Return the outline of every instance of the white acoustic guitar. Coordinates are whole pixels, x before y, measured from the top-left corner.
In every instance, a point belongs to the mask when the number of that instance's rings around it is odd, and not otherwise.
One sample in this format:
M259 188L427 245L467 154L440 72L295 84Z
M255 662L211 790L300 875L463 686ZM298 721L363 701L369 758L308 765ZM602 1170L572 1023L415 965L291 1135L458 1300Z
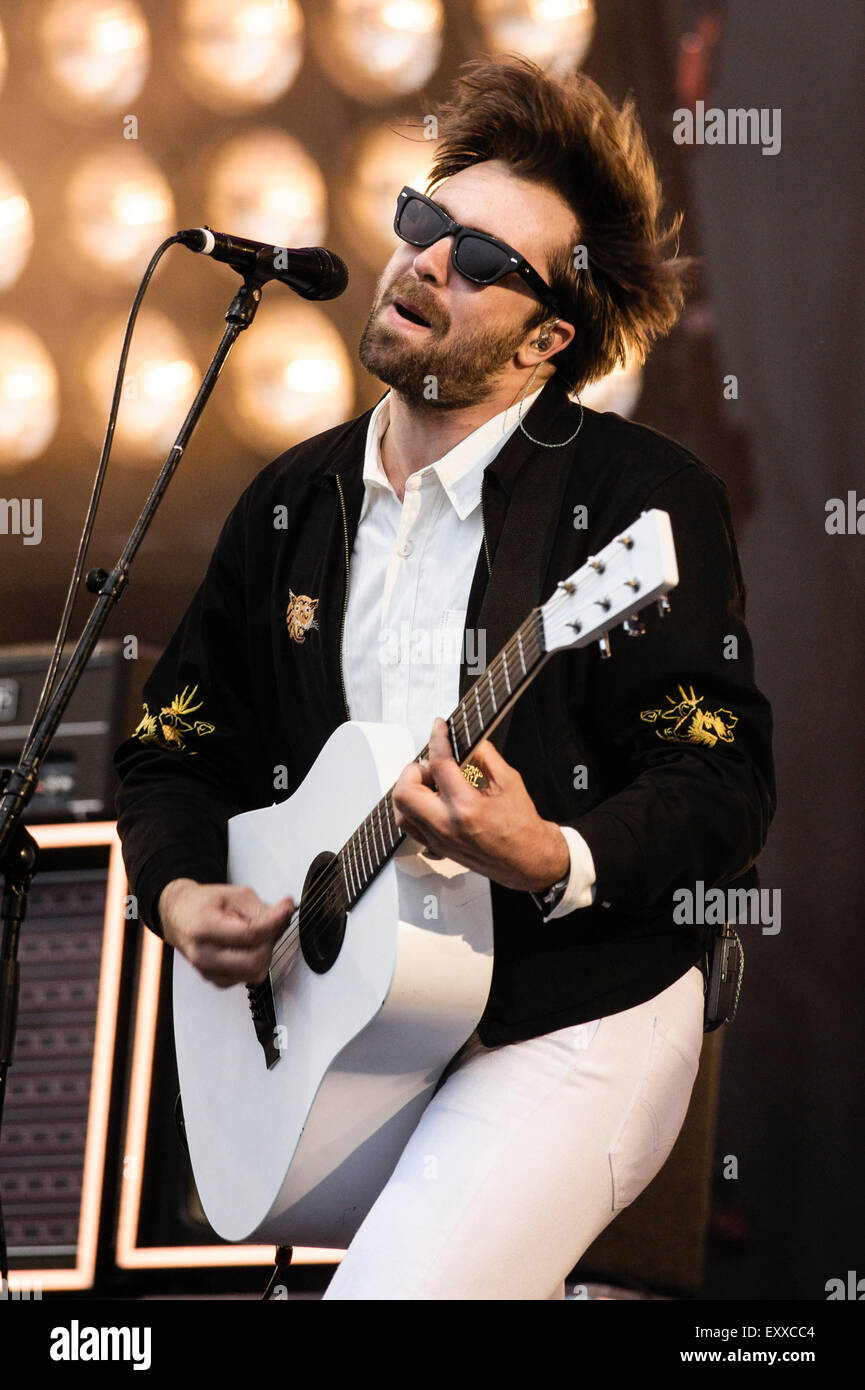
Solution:
M493 940L490 880L449 859L432 860L396 826L390 792L406 764L427 756L428 746L417 754L409 730L402 726L348 720L333 732L301 785L287 801L230 819L228 880L252 885L266 903L291 895L297 909L273 951L268 980L258 987L218 990L176 952L174 963L174 1019L178 1069L188 1148L200 1199L211 1227L226 1240L345 1249L386 1182L452 1056L473 1032L484 1010L492 978ZM462 766L527 687L553 652L603 639L625 617L629 631L641 631L635 613L676 586L678 577L669 515L650 510L536 607L463 698L447 721L455 760Z

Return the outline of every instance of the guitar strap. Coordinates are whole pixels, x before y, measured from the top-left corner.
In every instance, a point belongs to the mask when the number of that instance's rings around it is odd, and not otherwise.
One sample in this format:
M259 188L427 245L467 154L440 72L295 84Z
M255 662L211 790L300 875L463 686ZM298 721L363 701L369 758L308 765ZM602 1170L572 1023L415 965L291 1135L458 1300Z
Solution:
M573 465L574 451L569 448L534 448L530 450L515 476L475 626L477 631L485 631L487 666L527 617L531 609L550 597L541 592L560 518L566 484ZM514 706L504 716L489 737L499 753L503 754ZM459 692L461 699L477 678L477 673L470 674L463 661ZM482 546L479 564L486 573L486 557Z

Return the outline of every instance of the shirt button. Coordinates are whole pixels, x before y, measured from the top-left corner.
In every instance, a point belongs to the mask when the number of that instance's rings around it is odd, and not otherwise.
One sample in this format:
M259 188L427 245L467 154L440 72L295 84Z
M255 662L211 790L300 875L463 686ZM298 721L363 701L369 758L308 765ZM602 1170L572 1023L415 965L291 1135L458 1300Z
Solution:
M413 549L413 542L410 540L406 540L397 547L397 554L404 557L410 555Z

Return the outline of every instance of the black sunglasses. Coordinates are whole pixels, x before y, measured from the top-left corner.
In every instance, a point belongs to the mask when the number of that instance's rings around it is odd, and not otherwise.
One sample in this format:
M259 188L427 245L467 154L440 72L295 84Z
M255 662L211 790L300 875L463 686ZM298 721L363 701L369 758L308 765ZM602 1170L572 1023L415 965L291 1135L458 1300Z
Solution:
M492 235L463 226L455 221L435 202L406 185L399 194L394 221L394 230L401 239L414 246L426 247L446 236L453 236L452 263L463 276L477 284L490 285L513 273L519 274L540 299L561 317L565 317L551 288L524 258L512 247Z

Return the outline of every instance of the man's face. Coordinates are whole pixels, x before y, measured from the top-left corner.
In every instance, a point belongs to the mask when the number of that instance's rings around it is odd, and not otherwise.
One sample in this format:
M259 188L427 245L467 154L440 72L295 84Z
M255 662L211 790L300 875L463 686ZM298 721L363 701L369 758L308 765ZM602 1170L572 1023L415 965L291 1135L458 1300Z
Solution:
M484 401L506 378L518 349L532 340L539 316L555 319L521 277L514 273L487 287L464 278L451 262L453 237L446 237L423 249L400 241L377 284L375 299L360 341L359 354L363 366L411 404L452 411ZM432 196L455 221L501 238L519 251L549 284L548 249L577 240L575 218L565 202L551 188L517 177L502 161L489 161L464 169L441 184ZM417 325L401 314L394 301L405 298L430 326Z

